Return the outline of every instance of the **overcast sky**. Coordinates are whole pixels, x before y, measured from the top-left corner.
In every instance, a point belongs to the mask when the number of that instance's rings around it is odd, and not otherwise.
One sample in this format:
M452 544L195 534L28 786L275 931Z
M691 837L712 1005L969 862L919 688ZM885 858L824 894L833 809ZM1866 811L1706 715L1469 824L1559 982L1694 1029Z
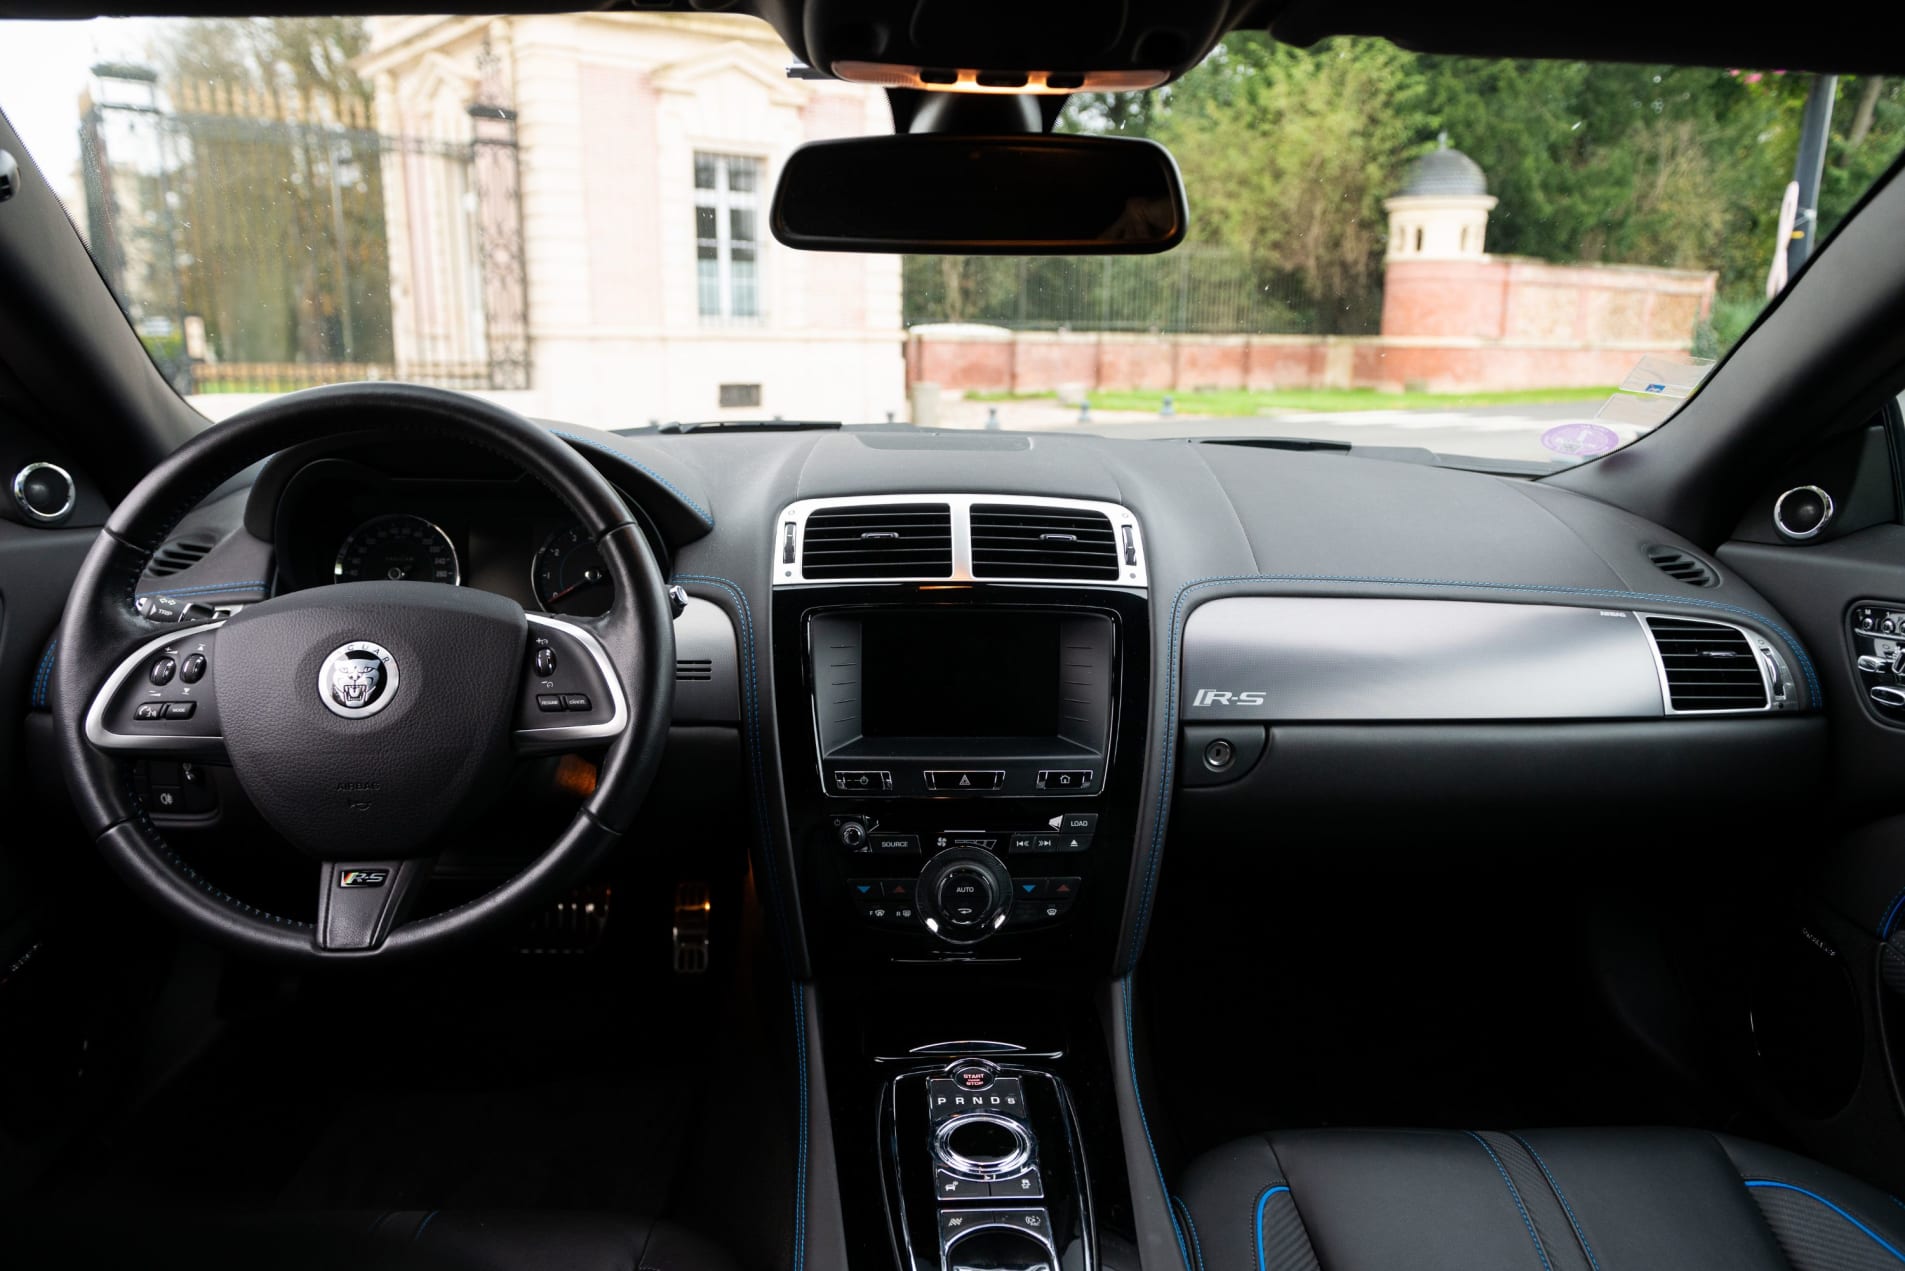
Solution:
M90 66L98 61L141 57L152 23L144 19L99 19L83 21L0 21L0 107L63 198L70 198L78 188L75 178L78 160L78 98L87 85Z

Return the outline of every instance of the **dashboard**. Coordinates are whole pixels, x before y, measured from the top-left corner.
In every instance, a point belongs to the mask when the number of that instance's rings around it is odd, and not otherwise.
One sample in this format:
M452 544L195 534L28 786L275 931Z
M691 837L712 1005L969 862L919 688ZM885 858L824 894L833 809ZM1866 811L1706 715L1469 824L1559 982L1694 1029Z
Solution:
M283 548L278 557L278 590L293 591L340 582L375 580L428 581L473 587L509 597L530 610L575 617L594 617L609 611L614 591L592 538L550 493L527 477L483 471L419 473L349 457L314 459L288 479L276 507L274 538ZM651 528L648 540L666 569L666 547Z

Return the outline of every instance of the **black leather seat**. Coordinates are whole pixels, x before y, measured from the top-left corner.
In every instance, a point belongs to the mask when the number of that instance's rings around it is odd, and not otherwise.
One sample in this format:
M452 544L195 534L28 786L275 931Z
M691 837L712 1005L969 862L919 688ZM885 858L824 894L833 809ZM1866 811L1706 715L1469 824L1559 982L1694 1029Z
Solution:
M735 1263L708 1242L673 1224L590 1213L412 1211L377 1214L268 1215L214 1218L165 1215L55 1218L44 1215L23 1223L0 1220L0 1260L13 1267L119 1267L155 1271L475 1271L733 1271Z
M1882 1191L1793 1154L1745 1141L1686 1129L1495 1131L1340 1130L1276 1133L1239 1141L1200 1157L1185 1174L1176 1209L1193 1267L1274 1271L1805 1271L1898 1271L1905 1263L1905 1208Z

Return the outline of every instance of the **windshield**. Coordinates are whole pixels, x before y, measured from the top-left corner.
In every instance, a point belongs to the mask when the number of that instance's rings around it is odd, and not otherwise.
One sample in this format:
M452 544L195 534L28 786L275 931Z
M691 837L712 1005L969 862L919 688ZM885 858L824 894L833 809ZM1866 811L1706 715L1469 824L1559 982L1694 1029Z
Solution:
M794 253L770 239L765 215L781 162L801 142L893 130L881 90L789 73L787 51L767 25L746 17L595 12L521 17L279 18L8 23L0 49L0 103L56 188L154 361L200 411L219 419L264 396L337 381L394 378L483 393L527 414L622 430L686 421L771 419L1164 436L1242 435L1427 448L1444 455L1567 464L1607 452L1663 422L1905 145L1905 96L1896 80L1755 70L1465 59L1409 53L1377 39L1333 39L1306 51L1234 34L1183 80L1155 93L1074 95L1059 128L1156 138L1178 157L1192 204L1190 238L1157 257L904 257Z

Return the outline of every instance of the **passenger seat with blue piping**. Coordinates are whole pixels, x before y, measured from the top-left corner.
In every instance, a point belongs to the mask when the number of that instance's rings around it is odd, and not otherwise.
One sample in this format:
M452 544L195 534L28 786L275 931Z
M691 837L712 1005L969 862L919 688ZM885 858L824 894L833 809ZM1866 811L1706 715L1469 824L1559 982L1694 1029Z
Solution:
M1575 1129L1516 1133L1413 1130L1335 1130L1280 1132L1245 1139L1203 1155L1185 1173L1180 1191L1185 1244L1198 1271L1804 1271L1898 1271L1905 1263L1905 1207L1880 1190L1793 1154L1734 1138L1681 1129Z

